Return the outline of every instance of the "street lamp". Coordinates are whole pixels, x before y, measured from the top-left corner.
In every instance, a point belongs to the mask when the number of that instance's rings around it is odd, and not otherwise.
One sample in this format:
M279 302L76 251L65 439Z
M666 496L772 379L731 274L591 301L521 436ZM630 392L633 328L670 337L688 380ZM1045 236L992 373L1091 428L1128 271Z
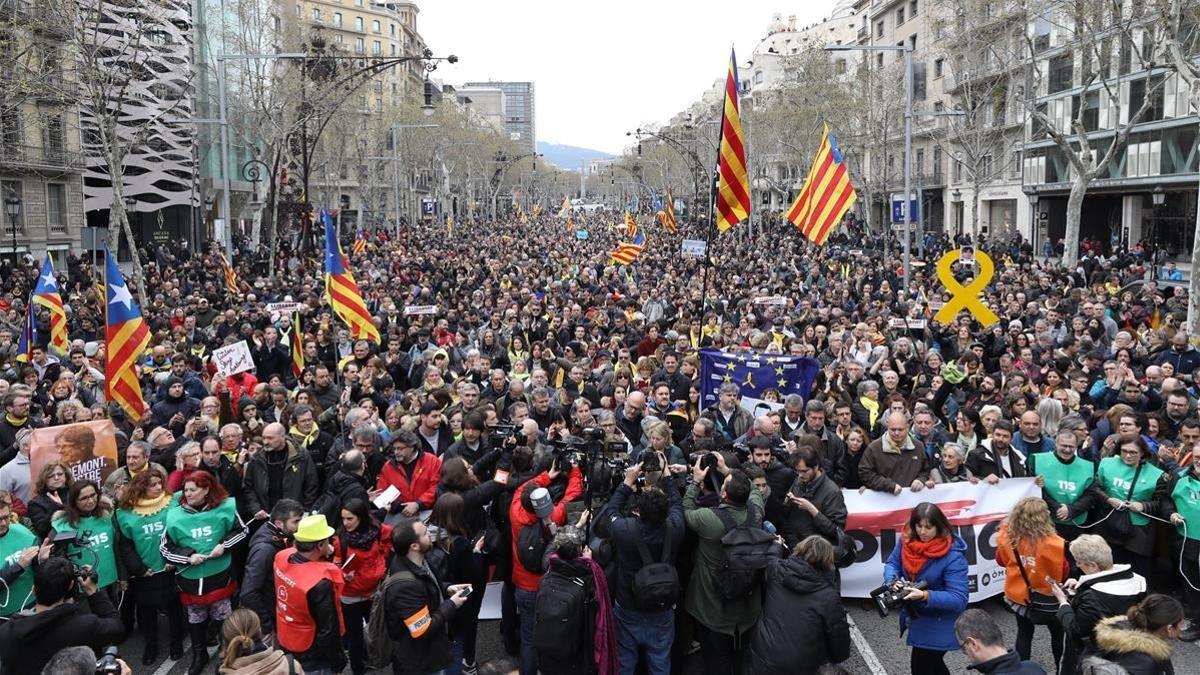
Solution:
M953 207L957 210L957 217L959 234L961 235L964 229L962 220L961 201L962 192L957 188L951 193L952 199L952 203L957 206Z
M22 200L15 192L11 192L5 200L5 209L11 223L12 250L14 263L15 268L19 260L17 249L17 220L20 214Z
M427 74L424 80L424 103L422 106L422 114L426 117L430 117L435 113L435 108L433 104L434 86Z
M1165 202L1165 191L1161 185L1157 185L1152 192L1152 203L1154 207L1155 215L1152 242L1152 263L1151 268L1156 279L1159 275L1158 264L1160 259L1160 250L1158 236L1161 227L1162 213Z

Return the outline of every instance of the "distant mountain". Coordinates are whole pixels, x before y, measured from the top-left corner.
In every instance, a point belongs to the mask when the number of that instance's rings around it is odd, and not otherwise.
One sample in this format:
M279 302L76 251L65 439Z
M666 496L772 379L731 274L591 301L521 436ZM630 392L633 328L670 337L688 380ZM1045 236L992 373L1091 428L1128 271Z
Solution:
M612 158L611 154L596 150L568 145L564 145L538 141L537 146L538 152L544 155L544 160L562 169L579 171L581 163L588 165L592 160Z

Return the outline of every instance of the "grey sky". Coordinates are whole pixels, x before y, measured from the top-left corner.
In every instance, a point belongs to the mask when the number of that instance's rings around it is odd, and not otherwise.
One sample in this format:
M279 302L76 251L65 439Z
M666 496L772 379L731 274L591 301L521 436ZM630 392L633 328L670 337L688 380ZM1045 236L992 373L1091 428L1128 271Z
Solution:
M437 55L453 53L460 57L458 65L442 65L435 75L449 83L489 79L535 82L537 139L619 153L626 144L625 132L649 122L662 122L700 96L718 76L723 78L731 45L736 47L739 61L744 64L770 24L773 13L796 14L799 27L812 23L829 12L834 0L733 0L729 2L669 0L547 1L430 0L419 4L418 30Z

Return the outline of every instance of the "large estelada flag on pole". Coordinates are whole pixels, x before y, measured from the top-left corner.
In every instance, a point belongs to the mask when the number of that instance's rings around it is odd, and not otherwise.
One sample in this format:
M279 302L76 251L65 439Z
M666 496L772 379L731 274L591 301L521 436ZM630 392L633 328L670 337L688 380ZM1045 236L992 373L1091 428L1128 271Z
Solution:
M325 228L325 280L327 297L334 311L350 329L354 340L363 339L379 344L380 340L379 332L366 308L364 300L351 272L348 261L341 248L333 220L327 211L322 210L320 216Z
M732 48L725 87L722 125L719 148L718 185L716 200L716 223L719 231L724 232L748 217L750 209L750 194L744 138L740 122L739 101L739 86L735 54Z
M717 403L720 386L728 382L738 386L742 406L752 413L759 407L771 409L779 406L766 403L763 399L765 392L772 389L779 393L781 399L791 394L798 394L807 401L820 366L819 362L812 358L782 354L769 354L758 352L732 352L708 348L700 350L701 369L700 390L702 408Z
M822 245L856 201L857 195L851 182L845 162L832 133L826 123L823 137L804 185L796 200L785 216L802 231L805 236L818 245Z
M150 340L150 333L138 306L132 297L114 256L105 246L106 268L105 280L106 292L106 339L105 392L108 400L119 404L131 421L138 422L147 411L138 375L137 365Z
M306 365L303 349L303 336L301 326L301 314L297 311L293 313L292 328L289 341L293 375L298 379L300 378Z
M60 356L66 355L70 348L70 342L68 332L68 319L60 293L51 256L47 254L39 277L31 297L31 303L45 308L50 312L49 333L49 349Z

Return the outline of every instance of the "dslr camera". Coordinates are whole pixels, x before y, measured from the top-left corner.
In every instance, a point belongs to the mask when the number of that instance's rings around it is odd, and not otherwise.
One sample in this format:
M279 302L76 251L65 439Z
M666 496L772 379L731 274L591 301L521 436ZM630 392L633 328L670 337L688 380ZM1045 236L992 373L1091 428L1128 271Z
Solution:
M71 562L72 566L72 575L81 581L89 578L94 584L99 580L95 565L81 564L78 559L79 553L71 554L69 547L73 546L78 549L82 548L95 555L88 546L88 539L91 533L87 531L81 532L68 531L56 533L51 542L51 556L61 557Z
M493 447L498 447L503 445L515 436L516 425L497 424L487 425L487 439L489 444Z
M117 661L118 657L118 648L114 645L106 648L102 656L96 662L95 671L96 675L119 675L122 671L121 664Z
M917 582L903 581L898 585L894 582L890 584L885 584L871 591L870 596L880 617L887 617L890 610L900 607L905 603L904 597L911 589L925 590L928 585L926 581L922 580Z

